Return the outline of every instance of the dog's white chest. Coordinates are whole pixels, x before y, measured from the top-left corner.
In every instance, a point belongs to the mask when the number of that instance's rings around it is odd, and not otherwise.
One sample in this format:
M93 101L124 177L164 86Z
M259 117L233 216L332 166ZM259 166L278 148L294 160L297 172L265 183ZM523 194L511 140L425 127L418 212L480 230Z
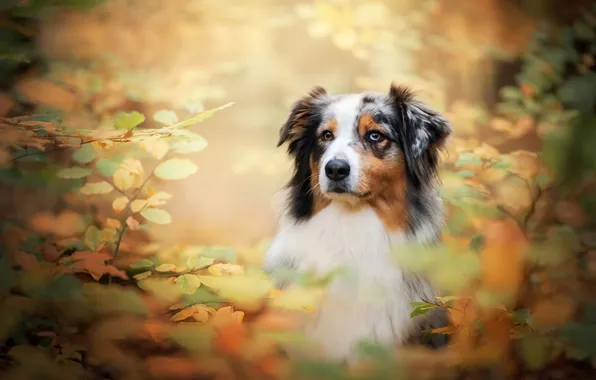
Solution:
M407 285L403 273L391 257L392 244L406 242L402 234L388 234L379 218L371 209L348 213L332 204L303 224L286 224L282 221L280 230L268 254L268 260L277 253L282 254L300 270L312 270L323 276L341 268L345 270L329 286L324 300L306 331L311 336L320 342L327 355L337 358L345 358L353 354L355 344L362 339L373 340L382 343L402 342L409 331L410 303L416 296Z

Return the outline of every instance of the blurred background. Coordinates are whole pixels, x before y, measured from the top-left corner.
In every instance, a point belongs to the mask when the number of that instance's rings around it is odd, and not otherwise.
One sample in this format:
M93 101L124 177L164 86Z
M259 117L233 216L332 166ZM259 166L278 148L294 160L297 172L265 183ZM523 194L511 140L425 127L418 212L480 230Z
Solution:
M197 368L198 330L191 330L224 314L238 324L216 336L216 351L238 359L240 351L250 354L250 374L285 372L270 346L247 339L247 328L280 327L278 309L306 309L308 291L281 300L269 282L245 267L258 264L277 223L274 195L289 179L292 168L283 148L276 148L279 130L295 101L317 85L334 94L367 91L388 91L391 82L402 83L450 120L456 130L448 144L441 172L446 210L445 245L399 258L401 266L427 275L446 297L435 304L417 303L420 314L435 306L448 308L452 324L436 334L453 334L455 343L443 353L411 354L416 370L444 372L448 362L457 373L461 364L493 366L467 378L510 378L537 379L592 378L596 364L596 128L596 5L590 0L226 0L1 0L0 9L0 310L0 369L32 358L45 366L23 365L45 374L52 364L60 367L52 378L63 380L63 365L76 364L102 378L110 371L138 379L146 364L157 378L189 378L197 372L238 371L234 363L214 369ZM208 147L169 167L169 176L185 171L183 181L152 174L149 182L138 183L160 159L156 146L119 140L167 131L155 115L184 118L233 102L189 129L207 140ZM111 343L128 335L118 317L144 315L142 344L136 341L134 360ZM157 190L173 195L157 210L134 209L139 195L151 199ZM187 351L183 361L164 338L170 328L179 332L170 338ZM98 188L95 176L108 181L131 181L124 190L107 182ZM396 374L394 364L380 366L382 380ZM128 117L131 132L113 130ZM343 378L317 366L321 378ZM121 194L131 202L130 213L124 206L116 201ZM38 350L52 351L52 359L39 360ZM257 323L264 314L276 323ZM91 144L88 134L104 136ZM169 140L164 149L172 151L176 144ZM150 280L162 281L150 289Z
M487 144L502 152L537 149L536 125L515 126L493 123L502 86L513 85L534 32L547 21L566 22L576 19L583 1L525 0L487 0L479 1L401 0L387 1L347 0L279 1L153 0L63 1L64 8L48 10L43 1L15 1L24 17L35 17L29 26L15 25L4 16L3 22L13 34L8 39L36 41L21 51L13 50L13 60L3 60L4 74L1 113L17 115L22 104L53 107L63 111L64 123L77 127L94 128L121 111L138 110L148 114L162 108L184 111L188 103L209 108L232 100L237 104L196 128L209 142L208 149L194 156L200 173L182 184L168 184L165 190L174 195L169 207L175 223L166 230L154 229L160 239L236 245L253 244L271 235L276 221L271 197L285 182L291 170L283 150L275 148L278 131L294 101L316 85L325 86L331 94L370 90L387 91L391 80L408 85L435 108L447 114L456 128L452 150L457 146ZM52 194L46 193L19 207L21 213L37 210L41 201L52 207ZM11 197L2 197L6 207L14 203ZM18 63L19 58L27 59L30 64ZM10 8L10 0L1 7Z

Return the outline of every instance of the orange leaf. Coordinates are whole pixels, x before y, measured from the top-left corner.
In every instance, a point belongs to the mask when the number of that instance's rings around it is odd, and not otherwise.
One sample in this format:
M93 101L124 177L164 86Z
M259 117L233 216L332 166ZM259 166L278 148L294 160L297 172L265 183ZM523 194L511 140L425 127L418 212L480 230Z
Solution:
M47 261L54 262L58 260L62 254L55 246L46 246L42 248L42 253L44 257Z
M296 328L299 322L293 313L281 312L267 312L258 317L254 323L256 327L264 330L271 331L275 331L292 330Z
M118 229L120 227L121 223L119 220L112 218L107 218L106 221L106 226L110 228Z
M524 265L524 257L527 246L527 242L523 234L515 222L510 219L487 222L485 230L485 246L481 253L482 262L483 286L490 291L494 291L511 296L514 296L523 279Z
M551 328L556 328L560 327L572 318L576 308L576 303L572 298L561 295L555 295L553 298L538 300L531 308L534 323L540 326Z
M81 251L77 251L79 252L75 252L71 255L71 259L78 261L107 261L112 259L111 255L104 252Z
M126 223L127 225L131 231L135 231L138 227L140 223L135 219L133 217L129 217L126 219Z
M230 321L230 322L216 326L217 336L215 342L216 347L224 354L233 355L237 355L241 353L245 345L248 341L247 331L245 325Z
M119 269L113 265L108 265L106 266L105 267L105 273L106 273L113 277L117 277L122 279L124 280L128 280L129 278L125 272Z
M456 331L454 327L452 326L444 326L446 327L436 328L431 330L432 333L435 334L452 334Z
M143 324L142 332L150 336L155 342L163 340L166 336L168 331L167 325L159 321L154 321L148 320Z
M175 314L170 318L173 321L181 321L193 316L196 312L196 309L192 306L187 308L186 308Z
M31 269L39 267L39 263L35 255L24 252L25 251L18 250L13 253L13 257L16 263L24 269Z
M183 357L161 356L163 357L150 357L146 359L149 372L156 378L192 378L198 370L196 360L191 358Z

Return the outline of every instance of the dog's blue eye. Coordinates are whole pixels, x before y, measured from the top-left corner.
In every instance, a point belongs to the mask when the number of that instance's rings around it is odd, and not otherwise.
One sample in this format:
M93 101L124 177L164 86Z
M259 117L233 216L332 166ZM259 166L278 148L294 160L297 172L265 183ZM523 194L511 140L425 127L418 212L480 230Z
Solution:
M374 142L378 142L383 141L384 137L381 133L374 131L367 133L367 139L370 141Z

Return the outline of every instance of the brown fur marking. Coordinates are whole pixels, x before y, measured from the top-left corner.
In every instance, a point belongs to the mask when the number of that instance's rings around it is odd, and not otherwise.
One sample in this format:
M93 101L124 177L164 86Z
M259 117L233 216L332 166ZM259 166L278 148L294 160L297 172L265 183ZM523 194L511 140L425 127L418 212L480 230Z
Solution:
M362 176L357 191L361 193L370 193L365 202L372 207L383 222L388 231L395 231L407 228L406 176L403 156L389 139L385 140L360 152L363 165L362 170ZM360 136L364 137L366 133L372 130L377 130L383 134L383 129L376 123L370 115L363 115L359 120L358 131Z
M311 183L311 187L313 195L313 208L312 212L314 216L315 215L329 205L331 201L323 195L320 189L319 180L319 174L320 166L318 162L314 162L311 155L309 162L311 171L311 175L310 179Z

